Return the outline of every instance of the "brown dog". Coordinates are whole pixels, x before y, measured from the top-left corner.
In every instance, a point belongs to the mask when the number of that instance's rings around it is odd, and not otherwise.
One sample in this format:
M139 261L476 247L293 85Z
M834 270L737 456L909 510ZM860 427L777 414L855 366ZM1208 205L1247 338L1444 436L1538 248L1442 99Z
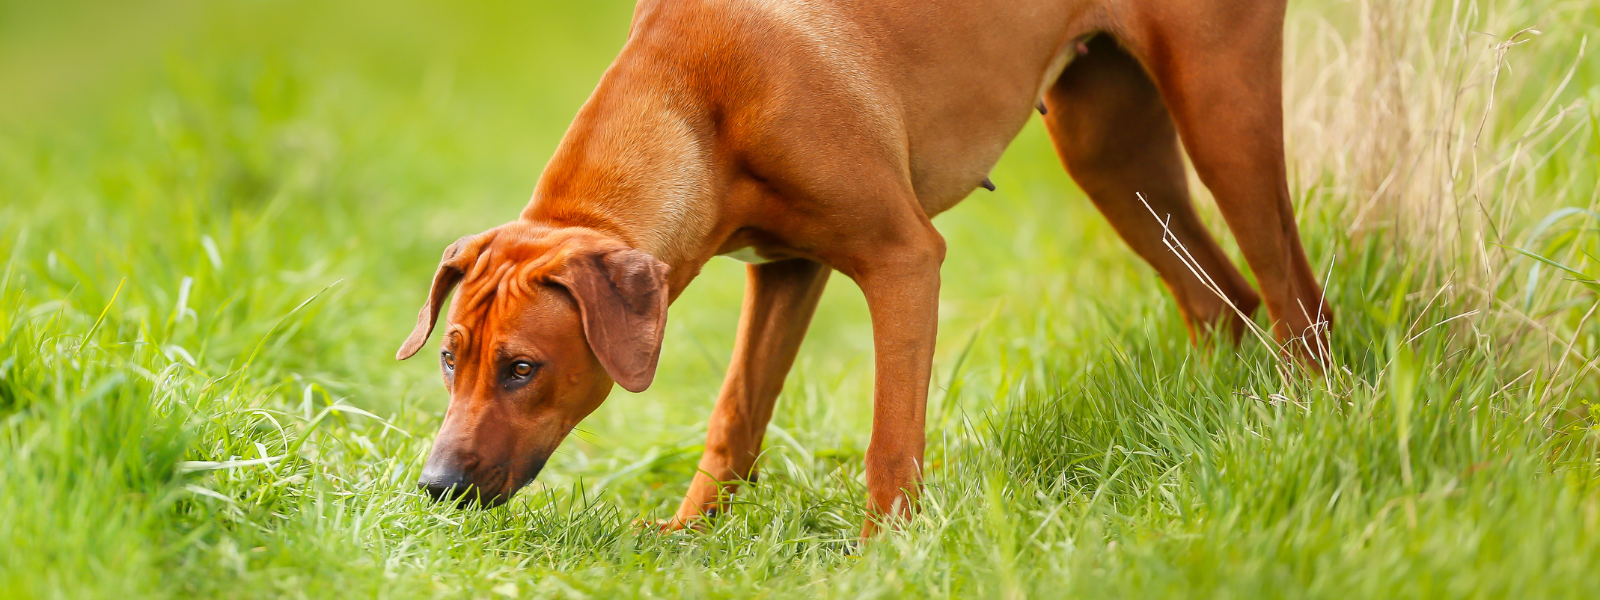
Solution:
M1278 339L1302 338L1321 349L1328 313L1301 246L1287 188L1283 153L1280 73L1284 0L879 0L641 0L625 47L571 126L518 221L457 241L446 250L416 327L397 355L403 360L421 349L452 286L461 288L448 317L440 360L452 401L419 483L438 499L473 496L489 505L503 502L531 479L570 430L605 399L614 381L632 392L645 389L653 378L668 306L713 256L739 253L753 258L733 359L711 419L704 457L671 527L682 527L715 510L736 481L751 478L768 419L831 269L857 282L870 308L876 350L873 430L864 465L872 515L910 514L922 472L925 400L929 384L944 241L929 221L977 189L1037 104L1066 167L1124 239L1157 270L1175 297L1194 337L1216 328L1235 334L1264 297ZM1219 206L1263 288L1259 298L1218 247L1190 206L1179 140ZM1143 193L1209 284L1163 244L1163 230L1135 194Z

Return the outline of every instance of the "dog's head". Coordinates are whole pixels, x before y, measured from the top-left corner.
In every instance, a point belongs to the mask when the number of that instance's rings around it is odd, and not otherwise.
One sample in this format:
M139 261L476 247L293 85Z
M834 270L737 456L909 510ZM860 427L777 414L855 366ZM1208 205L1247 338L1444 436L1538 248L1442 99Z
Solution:
M516 222L456 241L446 249L415 328L396 355L401 361L417 353L428 340L446 296L460 286L446 321L438 362L451 398L444 422L425 464L419 485L437 499L498 506L535 477L563 438L604 400L614 382L635 393L648 387L655 375L668 304L667 265L646 253L589 229L544 227L525 222Z

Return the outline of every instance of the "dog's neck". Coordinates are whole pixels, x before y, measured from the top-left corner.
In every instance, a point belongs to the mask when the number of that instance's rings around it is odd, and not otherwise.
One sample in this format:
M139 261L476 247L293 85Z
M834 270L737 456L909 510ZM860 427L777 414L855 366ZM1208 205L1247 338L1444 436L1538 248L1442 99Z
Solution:
M616 238L659 259L690 278L708 257L699 257L715 227L717 204L712 197L726 188L725 176L718 173L713 156L711 121L699 107L685 104L684 99L694 97L659 81L639 82L638 78L609 73L569 129L541 177L529 206L522 212L522 219L559 225L588 227ZM687 279L673 276L675 289L687 284Z

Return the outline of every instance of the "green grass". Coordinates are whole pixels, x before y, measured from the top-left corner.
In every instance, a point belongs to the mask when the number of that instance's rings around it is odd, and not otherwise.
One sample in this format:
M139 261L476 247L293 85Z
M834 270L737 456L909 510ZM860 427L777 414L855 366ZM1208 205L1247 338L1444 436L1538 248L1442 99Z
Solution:
M935 222L950 241L930 421L928 485L921 514L893 537L856 547L864 495L860 464L870 425L871 342L863 301L846 279L834 280L778 406L759 481L705 534L656 534L631 527L634 518L670 515L688 484L731 344L743 277L739 263L717 259L673 307L659 377L647 394L615 393L508 507L468 513L426 502L412 487L447 400L432 361L393 362L443 245L516 216L566 125L624 39L631 7L626 1L487 3L272 2L0 3L0 449L0 597L1085 597L1594 597L1600 594L1600 343L1595 276L1600 273L1600 62L1593 58L1600 8L1594 0L1451 4L1300 2L1291 7L1287 103L1293 183L1309 251L1328 278L1336 366L1325 378L1300 375L1260 342L1197 350L1155 275L1124 247L1059 167L1037 122L1026 129L993 175L1000 192L979 194ZM1527 26L1526 44L1495 46Z

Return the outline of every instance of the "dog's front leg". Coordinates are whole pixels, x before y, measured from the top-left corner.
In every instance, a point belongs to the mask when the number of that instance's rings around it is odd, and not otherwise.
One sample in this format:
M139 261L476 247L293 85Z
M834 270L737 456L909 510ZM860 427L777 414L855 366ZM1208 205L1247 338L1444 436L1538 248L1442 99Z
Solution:
M735 492L737 481L752 479L762 440L784 380L791 367L831 270L816 262L799 259L748 266L747 288L733 355L709 425L705 449L689 491L673 519L661 525L672 530L693 526L700 518L718 511L726 495Z
M925 409L936 337L940 270L945 251L944 240L924 217L877 240L866 259L856 259L849 273L862 289L871 315L875 352L875 377L873 427L865 461L869 513L862 535L869 538L884 526L886 517L909 517L914 510L922 473L925 445Z

